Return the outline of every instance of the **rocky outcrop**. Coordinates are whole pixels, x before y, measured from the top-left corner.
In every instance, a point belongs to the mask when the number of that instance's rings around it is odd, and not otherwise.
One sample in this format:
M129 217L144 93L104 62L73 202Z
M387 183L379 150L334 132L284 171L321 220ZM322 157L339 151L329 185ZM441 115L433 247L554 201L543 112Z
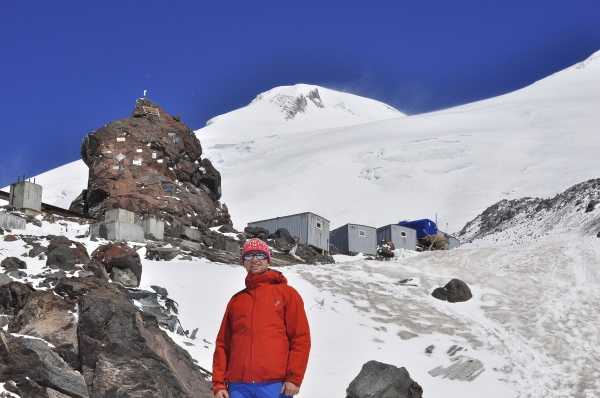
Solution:
M443 287L438 287L432 292L432 296L438 299L443 301L447 301L452 303L468 301L472 298L472 294L470 289L468 285L463 281L459 279L452 279Z
M88 188L72 203L72 210L83 209L85 214L100 219L108 208L123 208L141 215L153 215L166 221L171 226L175 227L179 225L212 226L231 223L227 208L218 201L221 195L221 176L208 159L201 158L202 152L201 144L190 128L145 98L138 99L131 117L112 122L88 135L82 144L81 153L82 158L89 168Z
M598 203L600 203L600 179L593 179L575 185L551 198L546 199L525 197L520 199L502 200L485 209L481 214L465 225L458 235L461 241L471 241L487 238L493 239L497 238L507 242L520 243L526 240L532 240L556 231L571 231L576 230L592 236L600 232L600 216Z
M370 361L364 364L359 374L351 383L347 389L345 398L421 398L423 395L423 391L420 385L411 378L407 370L403 367L399 368L395 366L375 361Z
M74 270L76 265L83 265L88 263L90 259L86 249L84 245L78 242L72 241L63 236L55 236L49 237L50 243L47 249L47 255L46 266L52 268L59 268L63 270Z

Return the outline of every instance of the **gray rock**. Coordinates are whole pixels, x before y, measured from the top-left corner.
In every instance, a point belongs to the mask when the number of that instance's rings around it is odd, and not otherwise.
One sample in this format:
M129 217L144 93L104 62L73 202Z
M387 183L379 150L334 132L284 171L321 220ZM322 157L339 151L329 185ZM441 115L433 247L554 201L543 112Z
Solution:
M20 269L26 269L27 267L26 263L18 258L16 257L7 257L0 263L0 267L4 268L5 272L8 271L12 271Z
M135 287L139 286L139 281L133 271L127 268L122 269L120 268L114 267L110 274L111 278L114 282L118 282L127 287Z
M432 296L438 299L443 301L447 301L452 303L461 302L467 301L472 298L472 294L470 289L466 283L461 280L457 279L452 279L443 287L438 287L432 292Z
M28 377L39 385L51 388L72 397L83 398L89 397L84 378L80 373L70 368L50 347L45 341L33 338L15 337L0 330L0 357L6 366L0 367L0 378L4 380L13 380Z
M12 280L9 276L8 276L2 273L0 273L0 287L1 287L13 281Z
M16 279L22 279L26 277L27 277L27 273L23 272L25 271L17 270L13 270L6 273L9 276Z
M175 259L179 253L179 249L175 248L151 247L147 247L145 258L148 259L157 261L161 260L165 261L169 261Z
M149 286L160 296L163 298L165 298L168 296L168 292L166 288L160 286L154 285Z
M346 391L347 395L346 398L421 398L423 391L419 384L412 380L408 372L404 367L400 368L395 366L375 361L368 361L362 368L359 374L351 383Z
M248 226L244 229L244 233L247 238L258 238L264 241L267 241L269 235L269 231L266 228Z

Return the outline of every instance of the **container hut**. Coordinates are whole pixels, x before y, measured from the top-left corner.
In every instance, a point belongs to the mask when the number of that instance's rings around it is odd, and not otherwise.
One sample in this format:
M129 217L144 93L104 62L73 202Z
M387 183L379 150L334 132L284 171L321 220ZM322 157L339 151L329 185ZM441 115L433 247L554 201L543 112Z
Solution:
M376 228L368 226L348 223L330 232L330 245L335 248L335 251L342 254L354 255L360 253L375 255L377 250L377 232Z
M293 237L297 238L299 243L312 246L325 252L329 252L329 221L323 217L311 212L306 212L297 214L256 221L247 224L251 227L260 227L265 229L272 233L281 228L285 228Z
M392 241L396 249L401 249L416 250L417 240L417 233L415 229L410 228L394 224L383 226L377 229L377 242L386 241Z

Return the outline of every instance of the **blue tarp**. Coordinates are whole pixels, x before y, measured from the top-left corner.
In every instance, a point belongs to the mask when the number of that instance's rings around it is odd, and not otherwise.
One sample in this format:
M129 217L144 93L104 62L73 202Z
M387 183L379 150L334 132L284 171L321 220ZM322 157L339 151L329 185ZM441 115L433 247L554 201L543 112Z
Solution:
M417 234L417 239L420 239L430 235L437 235L438 231L437 225L432 221L428 219L418 219L420 220L408 221L399 221L398 225L402 226L416 230Z

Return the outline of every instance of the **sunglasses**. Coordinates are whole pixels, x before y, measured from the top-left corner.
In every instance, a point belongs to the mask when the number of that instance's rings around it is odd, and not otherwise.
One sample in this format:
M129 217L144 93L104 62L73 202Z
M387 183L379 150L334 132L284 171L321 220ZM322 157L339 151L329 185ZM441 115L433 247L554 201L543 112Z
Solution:
M245 261L249 261L253 259L253 258L259 260L263 260L267 259L267 255L261 252L256 252L254 253L247 253L242 256L243 260Z

